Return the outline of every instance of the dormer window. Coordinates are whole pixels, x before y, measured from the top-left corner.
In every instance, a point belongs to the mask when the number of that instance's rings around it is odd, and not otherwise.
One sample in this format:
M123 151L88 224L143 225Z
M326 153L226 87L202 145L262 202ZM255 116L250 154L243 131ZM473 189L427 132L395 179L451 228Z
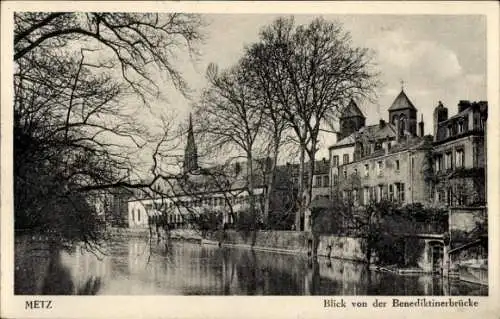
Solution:
M458 123L457 128L458 134L460 134L464 132L464 123L462 119L460 119Z

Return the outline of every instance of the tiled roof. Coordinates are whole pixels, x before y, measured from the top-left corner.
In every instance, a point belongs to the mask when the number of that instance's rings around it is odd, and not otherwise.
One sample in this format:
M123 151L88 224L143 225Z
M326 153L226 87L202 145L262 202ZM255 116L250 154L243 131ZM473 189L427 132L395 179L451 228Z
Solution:
M337 148L343 146L349 145L353 145L359 137L360 138L371 140L377 140L384 139L388 137L393 139L396 135L396 130L395 126L389 123L385 123L383 126L379 124L362 127L361 129L340 140L340 141L329 147L332 148Z
M396 136L396 127L389 123L384 122L384 125L377 124L375 125L366 126L354 133L358 136L362 136L370 140L378 140L383 139L388 137L390 138Z
M402 90L398 96L396 98L389 109L389 111L391 111L403 109L411 109L417 111L417 110L413 104L407 96L403 90Z
M417 149L428 148L432 146L432 136L426 136L422 137L416 136L408 136L408 137L397 144L396 144L390 149L389 153L394 153L406 150L413 149Z

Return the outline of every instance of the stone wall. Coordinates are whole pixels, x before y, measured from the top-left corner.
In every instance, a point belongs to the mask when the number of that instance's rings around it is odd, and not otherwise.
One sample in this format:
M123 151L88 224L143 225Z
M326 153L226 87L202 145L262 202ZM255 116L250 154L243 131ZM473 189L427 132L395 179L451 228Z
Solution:
M273 250L294 253L307 254L313 251L313 238L311 234L306 232L290 231L272 231L240 232L229 230L225 232L215 233L209 236L209 239L220 242L224 245L242 245L262 250ZM366 248L366 240L361 238L342 237L334 236L319 236L317 243L317 255L335 258L339 258L357 261L366 262L365 250Z
M26 294L30 295L39 294L43 291L45 278L49 268L51 256L51 252L47 238L40 236L33 236L24 235L15 237L14 252L15 269L14 274L14 294Z
M451 208L449 212L450 216L450 230L452 231L456 230L466 232L470 232L476 227L476 223L484 223L486 220L486 209L483 207L471 207L469 208Z
M265 231L247 232L241 231L227 230L224 232L220 231L205 236L209 239L217 241L224 245L229 245L250 246L256 249L281 251L295 253L302 253L306 254L308 251L309 240L311 240L311 246L312 244L312 238L309 233L296 231Z
M317 253L319 256L323 256L336 258L340 258L358 261L366 262L366 240L362 238L345 237L331 236L320 236L318 244Z

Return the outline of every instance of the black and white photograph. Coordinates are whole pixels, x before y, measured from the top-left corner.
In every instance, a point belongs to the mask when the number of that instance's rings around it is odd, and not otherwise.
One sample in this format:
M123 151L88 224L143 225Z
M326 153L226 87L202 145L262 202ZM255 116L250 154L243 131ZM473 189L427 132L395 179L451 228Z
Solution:
M483 14L436 14L278 13L208 12L160 10L143 11L138 5L126 9L100 10L13 10L12 23L11 49L7 54L13 67L10 79L12 99L2 99L2 130L12 134L11 170L2 168L2 194L6 189L4 175L10 174L9 211L2 204L2 230L12 227L12 292L16 296L330 296L317 301L320 308L344 307L342 296L416 296L420 307L433 307L437 299L466 303L470 298L490 296L488 215L499 213L488 210L489 179L499 177L488 173L491 144L488 134L496 101L488 101L488 17ZM2 140L2 156L9 154Z

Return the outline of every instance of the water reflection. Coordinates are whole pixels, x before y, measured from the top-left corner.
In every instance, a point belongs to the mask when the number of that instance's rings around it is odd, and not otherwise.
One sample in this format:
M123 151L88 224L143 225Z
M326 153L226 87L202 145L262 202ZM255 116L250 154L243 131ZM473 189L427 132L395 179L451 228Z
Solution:
M22 271L16 271L16 294L94 294L117 295L315 295L470 295L487 295L487 288L463 283L449 282L441 277L423 276L402 277L386 273L372 272L363 264L333 259L320 258L316 260L309 260L305 257L299 256L232 248L221 248L214 246L202 246L196 243L174 242L169 245L161 242L138 239L112 242L107 248L109 255L100 257L89 253L51 252L45 267L40 267L39 274L43 279L42 283L30 286L25 282L35 278L22 275ZM26 266L30 264L30 257L16 257L16 265Z

